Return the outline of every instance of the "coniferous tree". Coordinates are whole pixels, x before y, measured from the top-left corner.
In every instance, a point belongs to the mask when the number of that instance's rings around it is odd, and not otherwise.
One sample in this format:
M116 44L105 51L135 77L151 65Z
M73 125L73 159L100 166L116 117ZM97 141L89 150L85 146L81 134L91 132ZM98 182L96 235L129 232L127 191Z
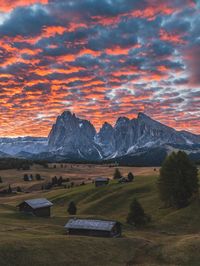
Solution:
M17 187L17 192L22 192L22 190L20 186Z
M52 185L57 185L58 184L58 180L57 176L54 176L52 179Z
M114 174L113 179L119 179L123 176L122 175L118 168L116 168Z
M134 179L134 174L133 176L132 172L129 172L127 177L129 182L132 182Z
M69 205L67 210L70 215L76 215L77 209L75 204L72 200L69 204Z
M61 175L57 181L58 186L61 186L63 182L63 179Z
M36 174L35 177L37 181L40 181L41 179L41 175L40 174Z
M12 189L9 183L8 192L8 193L12 193Z
M198 194L198 172L197 168L189 159L185 152L180 151L177 153L174 152L166 158L164 162L160 171L160 175L158 183L158 186L161 200L165 203L166 206L172 206L180 208L187 206L190 201L192 197Z
M135 225L137 227L144 225L148 220L149 222L149 217L145 214L144 210L141 205L138 201L137 199L134 199L130 205L130 209L127 218L127 223L130 224Z
M29 178L27 174L24 174L24 178L23 176L24 181L29 181Z

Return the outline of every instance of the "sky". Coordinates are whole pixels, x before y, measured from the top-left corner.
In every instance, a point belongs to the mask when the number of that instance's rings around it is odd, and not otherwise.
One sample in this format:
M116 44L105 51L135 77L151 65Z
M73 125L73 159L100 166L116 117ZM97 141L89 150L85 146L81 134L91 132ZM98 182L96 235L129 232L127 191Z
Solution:
M7 136L47 136L57 116L65 110L69 110L81 118L90 120L98 130L105 120L114 125L117 118L121 116L132 118L137 117L138 112L142 112L161 122L178 130L186 130L200 135L200 0L69 0L0 0L0 137Z

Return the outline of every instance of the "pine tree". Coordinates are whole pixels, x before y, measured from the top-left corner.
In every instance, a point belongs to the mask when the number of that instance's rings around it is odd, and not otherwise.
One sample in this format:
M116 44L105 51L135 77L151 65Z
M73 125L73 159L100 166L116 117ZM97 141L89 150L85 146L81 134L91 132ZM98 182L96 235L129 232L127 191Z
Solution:
M114 174L113 179L119 179L123 176L122 175L118 168L116 168Z
M29 181L29 178L27 174L24 174L24 179L23 177L24 181Z
M57 185L58 184L58 180L57 176L54 176L52 179L52 185Z
M134 199L131 204L130 206L130 210L127 217L127 223L130 224L135 225L137 227L144 225L149 219L147 215L145 213L141 205L138 201L137 199Z
M41 175L40 174L36 174L35 177L37 181L40 181L41 179Z
M77 211L77 209L75 204L72 200L69 204L69 205L67 210L70 215L75 215Z
M160 171L160 175L158 183L158 186L161 200L165 203L166 206L172 206L180 208L187 206L194 195L198 194L198 172L197 168L189 159L185 152L180 151L177 153L173 152L172 154L168 156L164 162Z
M127 177L129 182L132 182L134 179L134 174L133 176L132 172L129 172Z
M9 183L8 192L8 193L12 193L12 189Z
M22 192L22 190L20 186L17 187L17 192Z
M61 175L57 181L58 186L61 186L63 182L63 179Z

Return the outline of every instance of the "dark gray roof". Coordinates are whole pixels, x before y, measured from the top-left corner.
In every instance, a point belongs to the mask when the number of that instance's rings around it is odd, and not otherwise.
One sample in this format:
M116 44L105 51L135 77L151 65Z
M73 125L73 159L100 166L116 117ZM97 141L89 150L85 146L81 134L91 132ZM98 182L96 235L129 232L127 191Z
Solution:
M98 220L88 219L70 219L65 226L66 229L81 229L96 230L107 231L111 231L113 227L117 222L115 221Z
M40 199L35 199L25 200L24 202L28 204L31 208L36 209L45 207L49 207L53 206L53 203L44 198L38 198Z
M101 182L105 181L103 182L108 181L109 181L109 178L102 177L98 177L94 180L97 181L103 181Z

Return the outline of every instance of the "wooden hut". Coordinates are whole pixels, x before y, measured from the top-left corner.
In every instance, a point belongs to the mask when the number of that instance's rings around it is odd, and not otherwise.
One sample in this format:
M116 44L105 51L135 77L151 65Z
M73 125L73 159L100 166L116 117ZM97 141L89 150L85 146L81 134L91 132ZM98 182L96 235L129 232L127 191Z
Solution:
M98 187L105 186L109 184L109 178L99 177L95 179L95 187Z
M38 199L34 199L26 200L18 205L19 209L20 212L29 213L33 214L34 216L43 217L50 217L51 214L50 209L52 205L53 207L53 203L44 198L40 198Z
M121 225L119 222L115 221L103 220L83 219L79 219L73 218L75 219L70 219L65 226L65 230L66 229L68 234L71 235L81 235L88 236L107 237L120 237L121 235Z

